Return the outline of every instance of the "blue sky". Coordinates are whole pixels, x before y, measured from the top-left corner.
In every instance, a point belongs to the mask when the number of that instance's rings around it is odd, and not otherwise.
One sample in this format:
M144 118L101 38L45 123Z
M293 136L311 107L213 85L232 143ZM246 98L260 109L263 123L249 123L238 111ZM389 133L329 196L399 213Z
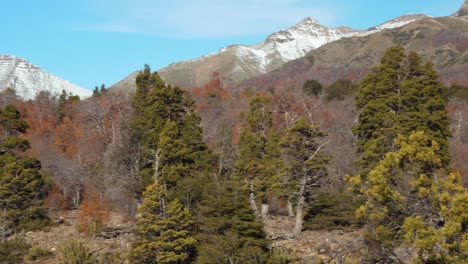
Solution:
M324 25L333 27L345 25L357 29L366 29L403 14L424 13L433 16L445 16L454 13L465 0L273 0L117 0L2 0L0 4L0 54L9 54L24 58L50 72L85 88L91 88L104 82L108 87L131 72L148 64L155 70L174 62L193 58L216 51L225 46L232 44L253 44L263 41L266 36L274 32L291 26L308 16L315 18Z

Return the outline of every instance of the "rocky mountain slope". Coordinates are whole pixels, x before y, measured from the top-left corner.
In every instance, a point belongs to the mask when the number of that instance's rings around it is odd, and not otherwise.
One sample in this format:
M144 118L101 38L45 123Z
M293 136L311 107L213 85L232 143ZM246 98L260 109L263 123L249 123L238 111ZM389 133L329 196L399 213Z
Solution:
M455 83L468 85L468 21L459 17L442 17L440 18L426 18L410 23L398 28L388 29L366 36L346 38L327 44L299 59L289 62L279 69L243 82L236 87L253 87L260 89L277 86L291 86L300 87L307 79L315 79L326 85L343 78L359 81L372 67L376 66L387 48L394 45L403 45L407 51L414 51L421 55L424 60L429 60L434 64L435 68L439 73L443 82L448 84Z
M192 60L174 63L157 71L166 82L186 88L203 85L209 81L212 73L216 72L230 80L236 82L263 74L279 68L287 62L303 57L309 52L331 42L344 38L369 35L385 29L398 27L426 17L427 15L405 15L391 20L367 30L354 30L348 27L330 28L322 25L317 21L311 18L304 19L294 26L274 33L267 37L265 41L254 46L234 45L223 48L217 52ZM134 89L134 81L137 73L134 72L113 86L115 90Z
M452 15L454 17L458 17L466 19L468 19L468 0L465 0L464 4L462 6L457 12Z
M34 98L39 91L48 91L53 95L60 95L63 90L74 95L77 95L83 98L91 96L92 92L51 74L23 59L9 55L0 55L0 92L7 88L14 88L18 96L26 100Z
M215 53L196 59L172 64L165 68L158 70L161 77L170 83L184 87L200 86L208 82L213 72L217 72L231 80L239 81L272 71L278 68L287 62L302 57L312 50L316 49L325 44L344 38L367 35L380 31L384 29L397 27L425 17L425 15L406 15L382 24L365 31L354 30L347 27L330 28L320 24L319 22L309 17L301 21L293 27L274 33L267 37L264 42L252 46L234 45L226 47Z

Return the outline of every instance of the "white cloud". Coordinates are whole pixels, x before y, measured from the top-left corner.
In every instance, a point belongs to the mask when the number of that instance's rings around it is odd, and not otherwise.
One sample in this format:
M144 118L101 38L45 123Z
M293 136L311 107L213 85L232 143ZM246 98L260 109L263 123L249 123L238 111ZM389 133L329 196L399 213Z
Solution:
M221 0L215 1L199 0L187 1L179 0L165 1L137 0L131 1L116 0L112 1L106 0L99 0L93 4L93 9L100 22L95 25L83 27L83 29L105 31L129 32L181 38L228 37L232 36L265 35L277 30L291 26L309 15L324 24L331 24L335 18L333 14L326 9L316 4L323 1L308 0L306 6L303 0ZM315 6L311 7L315 1Z

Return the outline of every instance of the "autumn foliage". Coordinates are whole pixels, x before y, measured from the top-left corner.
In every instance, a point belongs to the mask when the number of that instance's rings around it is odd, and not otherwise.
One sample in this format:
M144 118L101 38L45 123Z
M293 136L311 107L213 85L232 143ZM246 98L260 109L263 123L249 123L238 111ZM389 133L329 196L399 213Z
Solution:
M89 190L84 193L84 197L79 207L80 211L79 218L79 229L80 231L91 235L99 231L110 219L110 209L108 205L103 198L101 194L94 190Z

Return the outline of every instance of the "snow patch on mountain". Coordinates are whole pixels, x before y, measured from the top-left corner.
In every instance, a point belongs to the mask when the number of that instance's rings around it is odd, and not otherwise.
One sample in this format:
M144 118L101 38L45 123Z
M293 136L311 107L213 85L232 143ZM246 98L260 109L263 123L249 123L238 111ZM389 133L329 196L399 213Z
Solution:
M81 98L85 98L91 96L92 92L90 90L82 88L70 82L53 75L43 70L39 67L21 58L9 55L0 55L0 92L8 88L14 88L19 97L26 100L33 99L39 91L48 91L54 96L59 96L63 90L70 94L77 95Z
M315 19L308 17L304 19L294 26L284 30L279 31L268 36L264 42L254 45L249 46L237 45L231 45L223 48L216 52L191 60L174 63L158 71L162 77L168 81L177 73L178 78L186 71L200 68L202 64L209 65L214 61L227 61L231 64L229 72L221 72L224 76L238 79L242 79L265 73L276 69L289 61L303 57L309 52L318 48L325 44L344 38L358 36L364 36L378 32L385 29L395 28L429 16L417 14L419 15L405 15L388 21L368 30L356 30L346 27L330 28L322 25ZM192 85L201 85L205 79L201 78L198 82L192 83Z
M377 26L373 27L368 30L368 33L372 33L381 31L387 29L391 29L403 26L409 23L422 19L426 18L430 18L432 17L424 14L407 14L409 15L404 15L391 20L385 22Z
M427 15L404 15L381 24L367 30L357 30L347 27L332 28L322 25L315 19L308 17L291 27L269 35L264 42L253 45L231 45L223 48L218 51L195 59L173 63L157 71L166 82L186 88L201 86L208 82L213 72L217 72L228 80L233 81L239 81L263 74L277 69L290 61L304 57L310 52L324 45L343 38L362 37L388 29L399 27L423 18L427 18Z

